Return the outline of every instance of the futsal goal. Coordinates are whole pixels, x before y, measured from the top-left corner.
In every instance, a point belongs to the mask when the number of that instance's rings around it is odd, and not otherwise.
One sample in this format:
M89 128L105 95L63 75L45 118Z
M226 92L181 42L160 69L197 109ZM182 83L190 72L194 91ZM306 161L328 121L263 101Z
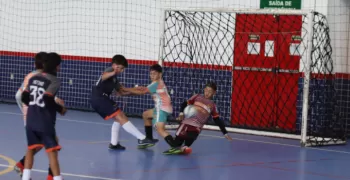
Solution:
M170 9L164 11L160 52L160 62L165 68L164 80L172 91L172 97L174 108L177 115L181 103L196 93L201 93L206 82L215 81L218 86L218 91L214 99L217 104L220 115L225 122L229 132L246 133L250 134L295 139L300 139L301 146L314 146L346 143L346 122L340 111L335 88L335 74L333 66L331 40L329 36L329 27L325 16L315 11L270 9L256 10L176 10ZM213 130L220 130L210 123L203 128ZM169 123L166 127L170 129L178 127L176 123Z

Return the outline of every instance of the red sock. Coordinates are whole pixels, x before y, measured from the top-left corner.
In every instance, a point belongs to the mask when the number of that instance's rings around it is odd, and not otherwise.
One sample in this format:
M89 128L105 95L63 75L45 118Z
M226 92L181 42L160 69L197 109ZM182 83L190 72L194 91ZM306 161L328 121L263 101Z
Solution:
M49 175L47 176L47 180L53 180L53 176Z
M21 169L22 172L24 168L24 164L20 163L22 162L17 162L16 166Z

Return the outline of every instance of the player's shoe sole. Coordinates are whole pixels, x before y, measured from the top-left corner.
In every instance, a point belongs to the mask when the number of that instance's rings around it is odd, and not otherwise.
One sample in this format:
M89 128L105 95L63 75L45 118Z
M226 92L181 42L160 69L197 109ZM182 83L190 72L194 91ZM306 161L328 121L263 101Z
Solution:
M118 143L119 144L115 145L109 144L109 147L107 147L111 150L125 150L126 148Z
M138 148L141 149L146 149L146 148L154 146L156 144L147 144L145 145L138 145ZM160 141L157 139L152 139L152 141L153 143L157 143Z
M168 155L182 154L182 152L180 148L172 148L168 150L163 152L163 154Z
M143 145L138 145L138 149L144 149L155 146L155 144L147 144Z

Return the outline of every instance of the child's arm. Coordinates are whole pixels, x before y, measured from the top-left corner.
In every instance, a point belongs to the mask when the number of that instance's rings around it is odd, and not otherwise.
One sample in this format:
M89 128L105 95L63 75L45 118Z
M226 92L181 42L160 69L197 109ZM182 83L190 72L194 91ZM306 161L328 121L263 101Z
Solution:
M104 81L107 79L108 79L115 75L115 70L114 72L113 68L109 67L110 68L106 68L103 73L101 77L101 80Z
M213 112L212 110L212 114L211 114L213 118L214 123L219 126L220 129L223 134L224 134L225 138L229 140L230 141L232 141L232 139L229 135L226 129L224 122L221 120L220 120L218 111L217 110L216 106L215 105Z
M139 87L129 88L121 87L120 92L119 90L120 95L124 96L129 95L143 95L151 92L145 87Z
M196 94L194 95L189 99L185 101L181 104L179 116L177 119L177 120L182 121L184 118L184 112L183 114L184 109L188 106L186 105L193 104L194 104L194 102L196 99L198 95L199 94Z

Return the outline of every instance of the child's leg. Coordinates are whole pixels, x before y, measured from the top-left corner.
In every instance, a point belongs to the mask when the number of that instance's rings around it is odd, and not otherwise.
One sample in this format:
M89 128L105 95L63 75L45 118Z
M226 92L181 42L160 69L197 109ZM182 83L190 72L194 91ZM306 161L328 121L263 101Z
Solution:
M142 115L144 122L146 137L146 138L151 139L153 139L153 131L152 122L153 114L154 110L153 109L149 109L145 111L144 111Z
M121 111L115 116L115 121L120 123L120 124L124 130L128 132L130 134L137 138L137 139L142 140L146 138L146 136L139 131L128 119L126 115Z
M31 175L31 170L33 165L34 157L35 152L36 154L36 149L40 149L44 146L41 140L41 139L40 135L36 132L31 130L31 129L26 128L26 133L28 149L25 157L23 174L22 177L23 180L29 180Z
M187 133L187 137L184 141L184 145L188 147L190 147L197 138L199 134L198 132L194 131L190 131L188 132Z
M138 139L138 143L140 147L141 146L147 145L148 147L152 146L156 145L154 144L156 143L151 140L146 138L146 136L139 131L128 119L125 114L121 111L115 116L115 121L119 122L123 129Z
M58 137L57 137L55 132L53 133L45 134L44 132L42 135L44 144L48 155L49 163L49 175L50 177L50 172L54 180L62 180L62 178L60 174L60 168L58 158L58 151L61 150L61 146L58 143Z
M54 151L49 151L48 154L49 161L51 170L53 175L54 180L62 180L62 178L60 174L60 168L58 158L58 151L56 150L52 150Z
M35 151L34 149L28 149L28 150L25 157L25 161L23 173L22 180L30 180L31 178L31 170L33 166L34 157Z
M17 162L15 166L14 165L14 170L21 176L22 176L24 168L25 163L26 153L21 160ZM43 148L39 147L34 149L34 153L33 156Z
M169 146L173 147L177 147L174 138L166 131L165 127L165 123L163 122L157 122L155 125L157 131L160 136L163 137L166 142L167 142Z

